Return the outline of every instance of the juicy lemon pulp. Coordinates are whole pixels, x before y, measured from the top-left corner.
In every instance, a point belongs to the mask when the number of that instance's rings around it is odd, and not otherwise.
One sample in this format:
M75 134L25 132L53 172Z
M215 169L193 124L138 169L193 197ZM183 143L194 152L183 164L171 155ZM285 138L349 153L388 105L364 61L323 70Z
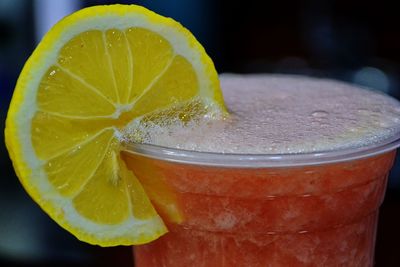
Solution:
M190 63L182 56L174 55L171 45L160 35L142 28L130 28L125 31L114 29L103 31L95 30L83 32L72 39L62 47L56 64L52 65L41 80L38 92L38 110L32 119L33 125L32 139L35 152L44 162L44 168L50 182L61 195L72 198L74 207L83 216L99 223L119 223L126 220L130 212L142 220L156 215L142 189L132 193L126 188L136 189L141 187L134 176L121 169L119 157L115 155L117 141L114 136L114 126L122 127L133 119L163 108L192 99L197 94L198 85L196 75ZM128 107L127 111L118 114L123 107ZM133 183L135 186L126 186Z
M151 241L168 231L151 203L148 196L162 207L174 206L174 198L155 177L149 177L149 181L139 181L127 167L120 155L121 145L118 137L129 122L140 119L155 121L179 113L182 118L189 119L194 113L203 112L208 104L215 104L215 109L224 110L216 73L209 58L191 35L176 22L157 15L141 7L116 5L90 8L78 12L63 20L51 30L29 60L20 76L8 114L6 133L7 146L19 177L27 190L46 212L62 226L84 241L101 245L138 244ZM176 206L169 215L174 221L180 221ZM63 38L63 32L76 31L70 38ZM136 18L141 26L129 26ZM100 30L96 22L108 25ZM121 27L121 20L128 26ZM88 29L79 31L80 26ZM113 22L119 26L112 28ZM149 171L149 176L157 173Z

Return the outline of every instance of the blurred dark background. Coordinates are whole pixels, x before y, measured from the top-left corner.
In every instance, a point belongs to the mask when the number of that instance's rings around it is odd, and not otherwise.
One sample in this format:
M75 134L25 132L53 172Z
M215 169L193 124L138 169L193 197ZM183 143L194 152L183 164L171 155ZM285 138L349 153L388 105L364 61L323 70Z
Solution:
M218 72L228 72L251 73L255 72L282 73L292 73L333 78L371 87L385 92L400 99L400 13L395 2L364 0L286 1L250 1L176 0L150 1L121 1L117 3L131 3L143 5L163 15L172 17L191 30L214 60ZM80 242L49 219L23 190L16 177L4 145L3 130L1 130L0 157L0 266L132 266L131 248L127 247L101 248ZM16 80L24 63L42 36L56 20L76 10L91 5L116 3L116 1L40 0L0 0L0 122L3 129L6 113ZM400 207L400 160L397 161L390 177L386 198L381 210L376 249L376 266L400 266L400 218L398 214Z

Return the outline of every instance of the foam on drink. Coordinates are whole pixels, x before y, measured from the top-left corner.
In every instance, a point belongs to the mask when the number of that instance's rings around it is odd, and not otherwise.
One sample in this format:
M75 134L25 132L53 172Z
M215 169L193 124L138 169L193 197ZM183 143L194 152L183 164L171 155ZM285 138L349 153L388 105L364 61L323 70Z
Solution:
M182 149L212 152L231 153L271 154L316 152L364 146L381 142L400 133L400 103L394 99L383 94L359 88L342 82L324 79L319 79L300 76L278 75L246 75L224 74L219 77L227 107L231 114L228 118L220 119L213 119L208 116L190 123L183 123L179 120L161 126L156 124L141 124L142 142L157 145Z

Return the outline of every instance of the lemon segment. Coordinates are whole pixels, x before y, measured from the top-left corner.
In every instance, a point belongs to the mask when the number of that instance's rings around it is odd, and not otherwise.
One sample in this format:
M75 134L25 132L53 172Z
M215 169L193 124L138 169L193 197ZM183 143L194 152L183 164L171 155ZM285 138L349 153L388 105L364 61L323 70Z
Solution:
M104 157L114 133L113 129L108 129L93 138L85 140L85 142L78 144L67 151L61 153L61 155L47 161L44 168L50 182L54 187L57 190L64 196L70 196L77 192L86 181L93 176Z
M189 100L194 98L198 92L198 84L196 75L192 67L187 60L180 56L175 56L169 67L162 76L158 78L154 85L142 96L135 106L134 112L135 112L134 116L141 116L149 113L155 110L160 110ZM162 98L156 96L163 94Z
M173 54L171 44L158 34L143 28L129 28L126 32L127 39L129 43L130 53L132 56L132 65L133 85L135 86L130 87L129 102L133 101L137 101L137 98L144 94L147 88L149 88L165 70L167 70L172 60Z
M37 100L39 108L44 111L52 112L68 116L83 116L87 117L94 116L102 116L111 115L116 111L113 103L95 88L87 83L80 77L73 74L69 71L60 69L59 67L51 66L43 78L39 86L38 96Z
M43 160L46 160L60 153L60 151L65 151L88 139L105 128L110 127L110 123L100 120L93 120L89 121L84 119L76 119L68 118L41 111L37 111L33 117L31 123L31 133L32 144L35 150L37 157Z
M124 177L120 176L117 163L112 158L113 156L109 154L104 158L94 174L78 195L73 200L74 206L79 213L85 217L95 222L101 223L112 224L123 222L129 215L129 199L126 193L125 186Z
M129 103L129 97L128 95L131 90L132 86L132 53L130 52L130 48L124 32L120 30L114 29L110 29L105 32L105 40L107 52L112 70L113 80L117 89L118 98L118 102L124 104Z
M58 64L67 71L76 77L78 77L86 84L95 89L98 93L114 103L119 103L119 97L110 60L110 56L106 47L105 35L103 31L97 30L91 30L79 34L64 45L59 54Z
M147 194L153 202L157 204L158 210L163 216L168 217L168 220L172 222L179 223L183 221L183 215L177 203L178 202L175 195L169 185L166 183L165 178L162 172L154 168L154 163L149 160L142 157L137 157L133 155L126 153L122 153L122 157L126 163L134 168L136 173L138 177L146 177L146 179L141 179L140 182Z
M131 209L132 213L136 218L143 219L148 219L154 217L156 212L151 203L142 185L137 178L126 166L125 162L121 160L118 161L120 169L120 175L126 179L126 190L129 197L131 201Z

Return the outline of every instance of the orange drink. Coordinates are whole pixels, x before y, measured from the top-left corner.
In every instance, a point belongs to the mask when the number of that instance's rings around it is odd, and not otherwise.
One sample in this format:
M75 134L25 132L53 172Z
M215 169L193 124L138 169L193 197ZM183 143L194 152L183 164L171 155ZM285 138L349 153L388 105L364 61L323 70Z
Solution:
M165 132L148 128L147 137L150 144L128 144L123 156L128 168L138 177L170 231L158 240L134 248L136 266L277 266L373 266L374 247L379 207L383 200L389 171L392 166L398 141L397 133L377 143L370 143L365 130L354 135L346 134L340 126L349 127L340 116L354 116L354 111L337 111L335 118L325 118L324 123L336 123L330 126L317 125L314 129L322 131L330 127L330 139L315 133L314 144L303 132L315 119L332 114L330 102L336 100L322 98L320 89L314 89L315 95L303 88L316 87L316 83L329 88L339 96L346 93L346 99L357 107L357 114L369 112L362 105L364 91L344 84L303 78L239 77L234 76L220 77L228 107L237 116L239 121L217 122L187 130L184 126L172 126ZM294 129L291 121L282 122L291 132L274 133L278 121L271 121L266 125L261 122L268 116L244 122L239 120L252 117L243 113L261 114L268 108L275 108L280 114L298 111L313 115L305 119L305 125ZM285 81L292 85L296 82L298 91L292 94L305 94L304 107L294 107L300 96L291 101L292 106L284 110L277 106L288 105L284 102L262 106L263 101L287 93L282 85ZM273 147L270 140L257 143L259 135L265 133L288 136L275 151L267 151ZM234 86L245 81L251 85L247 87L247 95L238 100L230 97L236 93ZM192 151L185 140L187 135L196 140L204 139ZM242 139L233 150L219 152L215 150ZM264 96L250 97L261 84L267 88ZM383 96L368 91L370 99L376 97L380 100L368 103L375 108ZM359 121L349 124L357 130L366 118L356 117ZM170 208L158 198L163 194L168 196ZM315 99L320 108L316 117L312 106ZM249 108L243 107L250 98L254 101ZM374 133L377 137L384 132L383 126ZM173 140L178 143L180 149L170 147ZM389 128L388 121L382 117L379 121ZM292 131L299 135L298 139L290 137ZM171 210L178 211L179 217L171 215ZM360 140L364 142L363 146L353 145ZM348 86L343 92L337 88ZM243 129L243 123L251 128ZM240 110L235 101L240 101ZM218 128L218 123L227 125ZM260 153L262 148L269 153ZM252 136L247 133L255 130ZM334 147L342 143L343 147ZM374 130L369 128L368 133Z
M184 219L180 224L168 221L168 217L164 217L170 232L159 239L148 244L135 247L135 258L137 266L372 266L378 210L384 196L388 173L393 163L395 152L389 152L362 159L347 160L342 162L288 167L230 167L198 165L172 162L126 152L125 158L130 169L141 179L145 179L149 166L164 181L176 196L178 207Z

